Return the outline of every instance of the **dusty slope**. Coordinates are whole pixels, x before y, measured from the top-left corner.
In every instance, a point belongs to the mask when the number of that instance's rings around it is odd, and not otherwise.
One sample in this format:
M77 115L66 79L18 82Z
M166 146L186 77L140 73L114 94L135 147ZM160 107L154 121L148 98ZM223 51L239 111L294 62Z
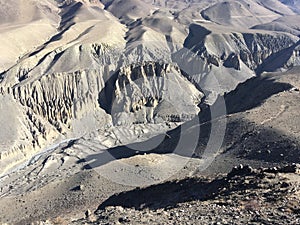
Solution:
M264 72L285 71L300 64L298 27L295 20L297 12L275 0L265 1L191 1L78 1L33 1L1 1L1 16L0 57L1 125L10 128L0 130L0 173L22 168L1 179L1 201L6 204L16 204L17 211L9 213L4 207L1 220L17 222L21 220L16 215L27 218L34 214L36 219L58 215L60 210L82 210L82 205L89 204L97 205L111 194L128 188L124 184L130 184L138 186L160 182L166 179L183 178L197 169L203 171L220 150L225 153L220 155L204 173L228 172L233 163L243 162L256 166L299 161L298 90L298 69L290 70L286 73L264 74ZM210 107L204 103L212 104L225 92L229 93L224 97L229 115L226 121L223 117L211 123L208 110L218 108L218 102ZM87 183L86 195L81 198L69 190L83 183ZM200 112L198 117L174 130L167 132ZM208 135L212 133L218 140L212 146ZM223 130L228 121L224 144L221 149ZM198 137L198 122L202 123L199 141L193 139ZM216 113L219 117L225 113L223 105ZM194 159L185 167L191 155L204 157ZM254 76L263 74L240 85L233 93L237 85ZM24 211L23 199L31 206ZM107 178L99 177L91 167ZM203 155L206 146L211 148ZM180 137L185 137L184 142L180 143ZM211 125L217 130L211 133ZM170 154L178 147L176 154ZM85 173L88 179L82 180ZM46 193L45 199L39 198ZM62 189L55 189L56 184ZM115 180L123 185L115 184ZM26 192L24 196L17 196Z
M300 35L300 31L299 25L297 22L299 19L299 15L296 15L292 16L288 16L277 19L269 23L268 23L257 25L251 28L253 29L270 30L283 32L290 33L296 36L298 36Z
M18 0L10 1L0 1L1 18L0 19L0 31L1 35L0 40L0 50L1 54L0 59L0 74L14 65L25 55L30 52L34 51L34 49L48 40L56 33L59 22L59 10L53 1L44 1L42 2L33 0L29 1Z
M213 180L203 177L176 181L126 192L113 196L103 203L99 207L95 213L91 212L86 214L86 218L71 222L74 224L143 224L238 224L295 224L299 223L299 174L295 166L278 168L279 174L271 169L266 169L254 170L250 167L238 166L225 176ZM61 218L56 221L65 221Z

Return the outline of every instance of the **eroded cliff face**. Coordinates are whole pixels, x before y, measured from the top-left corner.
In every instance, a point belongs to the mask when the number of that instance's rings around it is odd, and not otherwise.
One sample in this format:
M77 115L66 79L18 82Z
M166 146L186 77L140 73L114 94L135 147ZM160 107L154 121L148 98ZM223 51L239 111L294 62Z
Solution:
M31 109L33 113L42 117L48 121L56 128L58 132L64 133L66 130L71 128L72 119L79 119L83 116L84 111L97 108L98 93L103 88L104 84L103 78L99 73L99 71L78 71L73 73L65 73L51 74L41 77L40 79L28 84L20 85L13 88L12 92L15 99L23 105Z
M154 62L144 62L121 67L117 72L111 73L108 67L101 67L101 63L98 70L92 69L66 73L53 73L42 76L33 80L29 71L28 77L12 87L7 87L7 81L1 88L3 96L10 96L11 100L22 110L23 120L26 125L23 130L27 133L26 139L28 143L17 146L11 144L1 155L1 161L9 168L14 165L11 161L21 162L36 152L62 137L77 138L86 133L112 126L153 123L158 124L168 122L179 122L186 121L194 117L200 110L198 105L204 95L184 76L176 65ZM20 137L15 135L13 139L17 143ZM21 152L25 152L25 156L20 157Z
M153 62L145 62L138 64L134 64L122 67L118 71L113 74L104 74L106 69L100 70L77 71L73 73L55 73L46 75L32 82L27 82L21 83L13 87L11 91L14 99L22 105L30 110L27 116L31 117L35 114L43 118L56 128L58 132L64 134L72 129L72 121L81 119L88 111L96 112L111 116L115 124L124 124L117 119L126 115L126 124L139 123L150 123L176 120L176 122L183 121L189 119L198 113L199 109L197 106L200 102L203 95L181 72L179 67L169 64ZM40 132L43 133L44 129L41 125ZM167 109L164 105L172 108ZM165 112L161 114L161 109Z
M31 108L23 106L20 102L16 101L11 93L2 93L0 96L1 103L0 104L0 112L1 116L0 123L1 128L0 143L0 158L1 164L0 175L5 172L8 172L10 169L19 164L46 146L50 143L55 141L60 135L49 122L39 115L34 113Z
M179 67L171 64L152 62L142 62L144 63L134 64L123 67L113 76L111 82L114 84L108 83L104 90L100 93L100 97L99 101L101 106L112 116L114 124L118 125L122 124L141 123L159 123L167 121L172 122L179 122L188 120L195 116L199 111L198 105L204 95L182 74Z

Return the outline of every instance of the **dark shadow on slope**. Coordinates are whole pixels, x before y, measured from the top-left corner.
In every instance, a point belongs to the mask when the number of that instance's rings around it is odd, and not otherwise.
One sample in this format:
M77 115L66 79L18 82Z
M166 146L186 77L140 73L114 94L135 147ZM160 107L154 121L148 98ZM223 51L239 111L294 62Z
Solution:
M252 122L240 117L234 117L228 119L226 134L224 140L224 145L223 149L225 150L224 154L228 156L232 156L238 158L249 160L253 160L258 161L262 163L276 163L280 164L287 163L300 163L300 151L299 153L300 145L299 140L288 136L282 132L276 129L272 128L267 128L263 126L259 126Z
M224 97L219 96L215 103L211 106L204 104L200 104L201 111L198 115L199 120L200 124L207 122L211 120L211 110L217 111L216 108L221 107L223 98L225 102L227 114L232 114L241 112L252 109L261 105L266 100L273 95L277 94L281 92L289 90L294 87L291 84L278 82L272 76L264 77L260 76L251 78L244 82L238 85L234 90L230 92L225 94ZM214 117L219 117L224 116L220 110L220 114L216 113L218 114ZM201 91L205 93L205 90L201 90ZM196 84L194 85L199 88Z
M225 100L227 109L227 113L230 114L246 111L256 107L260 105L267 99L273 95L284 91L289 90L293 87L291 84L285 83L276 82L275 79L271 77L255 77L250 79L245 82L238 85L235 90L225 95Z
M192 201L200 201L211 200L221 196L227 196L238 193L242 195L245 190L253 190L262 188L261 185L264 174L258 171L254 171L249 167L244 167L244 169L238 170L233 170L225 176L217 178L213 180L209 180L206 178L188 178L181 180L170 181L160 184L150 186L142 189L138 188L133 190L116 194L110 197L99 206L97 210L102 210L109 206L121 206L127 208L134 208L137 210L141 210L147 208L152 210L176 208L179 203L184 203ZM252 182L244 183L245 177L249 177ZM225 205L230 203L216 201L215 203ZM272 184L274 189L280 188ZM230 182L231 178L235 182Z
M96 213L110 206L120 206L126 208L133 208L137 210L149 209L152 210L177 208L179 203L185 203L193 201L203 201L212 200L211 203L224 206L229 205L237 205L233 202L226 202L226 199L235 199L246 195L250 197L263 197L272 200L277 199L280 193L281 198L285 196L287 190L291 188L285 189L282 185L282 180L279 178L273 178L263 179L268 176L265 172L270 173L273 169L259 170L254 170L248 166L233 169L225 176L219 177L211 181L206 178L188 178L177 181L170 181L160 184L150 186L142 189L138 188L111 196L98 207ZM281 170L284 171L286 167L282 167ZM290 187L289 183L286 187ZM246 179L250 182L245 182Z
M65 4L60 7L62 9L61 16L60 29L66 25L67 25L68 28L70 26L66 24L71 21L79 10L83 5L83 3L79 2L73 2L72 4L68 5L67 3Z
M37 54L46 48L48 45L49 44L56 41L60 40L62 37L63 33L69 29L73 24L72 25L56 34L57 35L52 36L51 38L35 51L29 54L28 57L31 57ZM37 65L38 66L50 53L47 53L47 54L43 56L43 57L39 62Z
M105 150L100 153L88 156L82 160L77 163L87 162L88 164L84 166L84 169L91 169L99 167L108 163L116 159L120 159L129 158L137 155L141 155L154 153L159 154L165 154L174 152L179 142L180 135L177 134L180 132L180 128L179 128L169 134L162 134L140 143L136 143L125 146L120 146ZM190 151L186 150L189 148L187 140L184 147L186 151L181 151L180 154L186 157L191 157L193 153L193 149L190 148ZM149 146L154 146L157 142L158 146L145 152L144 148L145 149L149 149ZM189 138L193 138L192 136Z
M220 97L213 106L207 106L201 111L197 117L170 131L165 134L162 134L143 142L131 144L126 146L120 146L106 150L98 154L88 156L80 162L86 162L89 164L84 169L90 169L99 167L115 159L129 158L133 156L152 153L161 154L173 153L186 157L202 157L211 136L212 124L217 127L219 123L225 123L226 119L222 110L216 110L223 105ZM300 162L299 156L296 151L300 146L300 144L295 142L274 129L267 129L263 127L256 126L252 123L242 118L237 118L233 116L227 123L227 128L222 149L239 157L255 160L260 160L272 162L279 162L283 161L290 162ZM233 92L225 95L225 100L227 108L227 112L230 114L241 112L254 108L260 105L271 96L282 91L289 90L292 86L289 84L277 82L271 78L255 77L238 86ZM215 111L215 118L211 119L211 110ZM267 145L274 150L270 154L266 147ZM154 146L153 143L157 143L156 147L149 150L149 146ZM217 138L223 138L223 134L219 133ZM250 150L245 148L245 146L252 146ZM267 141L275 139L279 141ZM220 149L214 149L215 153ZM260 150L263 154L257 154ZM256 135L255 131L260 131ZM282 158L281 154L285 155ZM292 151L294 153L289 155ZM272 139L267 137L273 137Z
M184 43L184 47L188 49L192 49L193 52L204 50L203 48L205 48L203 43L206 36L210 34L212 32L197 24L191 24L189 27L189 34L187 38L185 39Z
M239 158L245 160L253 160L261 162L261 165L269 165L269 163L281 164L286 163L300 163L300 156L299 152L300 146L299 142L285 135L280 131L273 129L269 129L262 126L258 126L251 122L239 117L230 118L227 124L227 128L225 134L221 153L233 158ZM120 159L127 158L138 155L142 155L152 153L161 154L174 153L186 157L197 157L201 158L205 151L210 137L211 127L211 123L209 122L200 126L200 134L196 144L191 142L197 137L191 137L195 130L199 128L193 128L185 132L181 132L181 127L171 131L166 135L160 135L141 143L137 143L126 146L121 146L102 151L101 153L90 155L77 163L85 163L84 169L93 169L104 165L116 159ZM145 151L151 144L161 142L157 147L149 151ZM189 139L185 143L180 143L180 138L184 138L189 135L191 139ZM236 161L232 166L239 165L239 161Z
M68 24L66 23L70 22L73 19L76 13L80 8L83 4L79 2L69 6L69 7L65 4L60 7L62 9L67 8L69 9L65 12L62 12L61 15L61 21L58 29L60 30L58 33L53 36L39 48L35 51L29 54L28 57L34 56L46 48L50 43L61 40L64 33L70 29L76 23L72 22ZM39 65L42 60L41 59L38 65ZM44 59L46 56L46 55L42 58Z
M7 71L3 71L5 72L0 73L0 84L4 78L4 76Z
M260 75L263 72L273 72L277 70L277 69L284 68L284 67L287 62L291 57L296 47L300 45L300 41L299 41L290 47L282 50L276 53L272 54L267 58L264 61L261 65L260 64L256 70L255 69L256 74Z
M115 97L114 93L115 89L115 84L117 80L118 76L118 72L112 74L106 82L104 87L101 91L98 96L98 100L99 106L103 109L104 109L107 114L111 114L112 106ZM109 71L107 71L105 72L109 74Z
M120 159L132 157L137 155L152 154L164 154L173 153L185 157L197 157L194 150L196 149L198 145L205 146L209 138L211 123L206 123L200 126L197 122L197 120L193 120L188 122L185 126L180 126L175 129L170 131L165 134L161 134L149 139L149 140L142 142L135 143L124 146L120 146L116 147L106 150L101 151L100 153L88 156L82 160L78 161L78 163L87 163L84 167L84 169L91 169L99 167L108 163L116 159ZM201 139L200 143L198 143L198 139Z
M46 73L44 74L48 73L51 69L62 56L63 55L65 51L63 51L61 52L56 54L51 62L47 68L44 73Z
M224 185L224 180L215 180L211 182L194 178L190 179L186 179L178 181L166 182L165 183L151 186L144 189L140 189L138 188L134 190L114 195L109 198L98 207L98 211L108 206L119 206L138 209L138 210L146 208L155 209L176 207L176 204L183 202L186 202L194 200L204 200L212 198L218 194L218 190Z
M112 5L113 1L114 0L104 0L106 1L101 1L104 5L105 8L104 9L106 10Z
M81 38L88 34L95 26L96 25L94 25L90 27L85 30L81 33L80 33L76 39L72 40L73 42L77 41Z

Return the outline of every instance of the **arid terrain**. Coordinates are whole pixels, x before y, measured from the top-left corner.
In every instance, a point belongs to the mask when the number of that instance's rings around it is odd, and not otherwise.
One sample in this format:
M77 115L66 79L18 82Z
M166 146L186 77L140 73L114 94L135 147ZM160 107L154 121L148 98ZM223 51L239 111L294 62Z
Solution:
M0 0L0 224L300 224L300 114L300 2L295 0L69 0Z

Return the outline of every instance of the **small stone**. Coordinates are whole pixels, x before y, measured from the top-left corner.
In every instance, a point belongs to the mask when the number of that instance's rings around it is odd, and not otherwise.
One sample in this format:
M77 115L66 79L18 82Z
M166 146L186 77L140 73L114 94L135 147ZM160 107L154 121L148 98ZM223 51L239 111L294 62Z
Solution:
M79 185L73 188L72 191L83 191L85 187L85 186L81 184L82 185Z
M250 184L250 181L249 180L245 180L244 183L246 184Z
M121 217L117 220L121 223L127 223L131 221L126 217Z

